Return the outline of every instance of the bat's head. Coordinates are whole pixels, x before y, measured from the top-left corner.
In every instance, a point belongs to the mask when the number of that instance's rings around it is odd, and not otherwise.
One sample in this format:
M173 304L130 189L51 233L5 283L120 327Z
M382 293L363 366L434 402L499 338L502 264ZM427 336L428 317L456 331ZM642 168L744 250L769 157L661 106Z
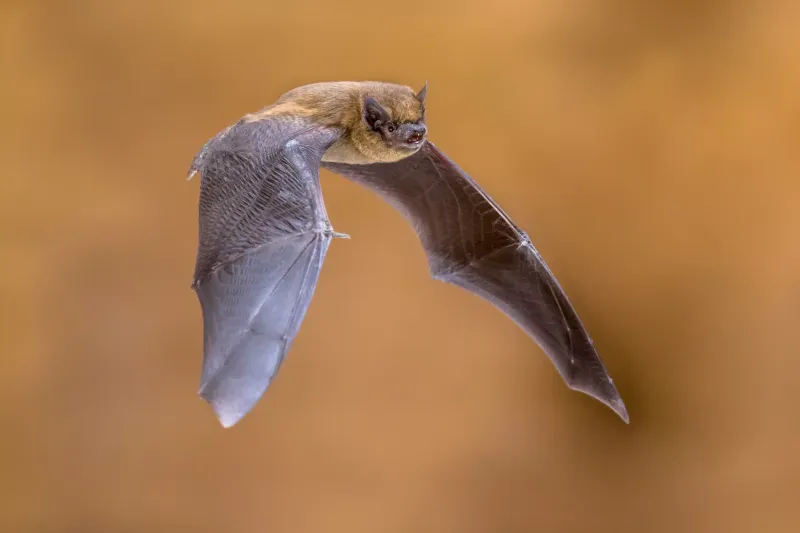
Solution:
M362 124L356 142L359 149L366 155L378 161L396 161L411 155L421 148L427 137L427 128L425 122L425 100L427 89L427 84L417 93L408 87L396 86L376 94L367 94L363 96L361 115Z

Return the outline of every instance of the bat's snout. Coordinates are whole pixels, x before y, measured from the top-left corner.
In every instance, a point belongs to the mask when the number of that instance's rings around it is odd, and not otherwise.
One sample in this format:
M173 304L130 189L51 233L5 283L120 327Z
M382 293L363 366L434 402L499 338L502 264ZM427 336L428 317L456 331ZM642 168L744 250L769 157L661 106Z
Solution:
M408 131L406 139L406 143L413 145L418 145L424 140L426 132L426 126L423 124L412 124L408 126Z

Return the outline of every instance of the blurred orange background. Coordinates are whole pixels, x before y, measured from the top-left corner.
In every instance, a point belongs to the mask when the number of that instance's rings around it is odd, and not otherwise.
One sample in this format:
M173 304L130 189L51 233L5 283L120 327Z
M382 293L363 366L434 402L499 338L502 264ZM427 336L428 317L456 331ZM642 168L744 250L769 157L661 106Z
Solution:
M504 0L393 3L148 0L6 1L0 5L1 188L0 335L0 531L12 533L239 532L795 532L800 531L800 209L800 4L763 1ZM190 285L196 250L198 181L184 181L194 153L216 132L299 84L336 79L392 81L419 87L427 80L431 138L478 181L529 234L565 288L591 334L631 413L630 427L590 397L568 390L539 348L499 311L473 295L430 279L422 249L402 217L366 190L325 171L322 185L334 227L354 239L333 241L311 308L281 372L257 407L235 428L223 430L198 394L202 346L200 309Z

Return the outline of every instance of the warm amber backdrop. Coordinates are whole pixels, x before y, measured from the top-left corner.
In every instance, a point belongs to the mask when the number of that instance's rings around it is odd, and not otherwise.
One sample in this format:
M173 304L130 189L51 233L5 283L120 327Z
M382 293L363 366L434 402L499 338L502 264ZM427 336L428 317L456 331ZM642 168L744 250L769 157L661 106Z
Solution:
M0 8L0 188L0 335L0 531L9 533L582 532L800 532L800 105L800 12L797 2L682 0L452 0L436 2L284 1L110 0L41 2L5 0ZM236 427L224 432L196 394L201 362L201 315L190 284L195 252L198 182L183 179L192 155L218 130L298 84L332 79L377 79L429 86L429 123L433 139L480 182L530 234L572 298L626 400L632 423L627 427L598 402L568 390L538 348L511 322L478 298L430 279L415 235L396 212L363 189L325 172L322 180L334 227L354 238L333 243L306 321L278 378L257 408Z

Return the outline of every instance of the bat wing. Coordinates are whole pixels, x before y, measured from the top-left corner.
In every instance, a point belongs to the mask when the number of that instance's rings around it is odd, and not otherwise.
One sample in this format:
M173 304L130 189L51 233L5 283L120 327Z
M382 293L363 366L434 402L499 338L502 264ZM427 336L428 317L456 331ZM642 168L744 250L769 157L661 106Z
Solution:
M362 165L323 163L323 167L370 188L400 211L414 227L426 252L433 278L461 287L486 299L510 317L538 343L549 357L568 386L592 396L611 408L627 423L628 417L624 403L596 351L590 338L563 290L527 236L471 178L429 141L412 156L397 162Z
M272 117L258 122L241 122L225 130L206 143L192 163L190 176L199 171L202 180L199 203L199 243L193 286L203 311L204 351L200 396L210 403L223 427L230 427L250 411L262 396L278 370L298 331L310 303L333 232L324 207L319 181L319 168L322 154L340 136L338 131L315 126L301 119Z

